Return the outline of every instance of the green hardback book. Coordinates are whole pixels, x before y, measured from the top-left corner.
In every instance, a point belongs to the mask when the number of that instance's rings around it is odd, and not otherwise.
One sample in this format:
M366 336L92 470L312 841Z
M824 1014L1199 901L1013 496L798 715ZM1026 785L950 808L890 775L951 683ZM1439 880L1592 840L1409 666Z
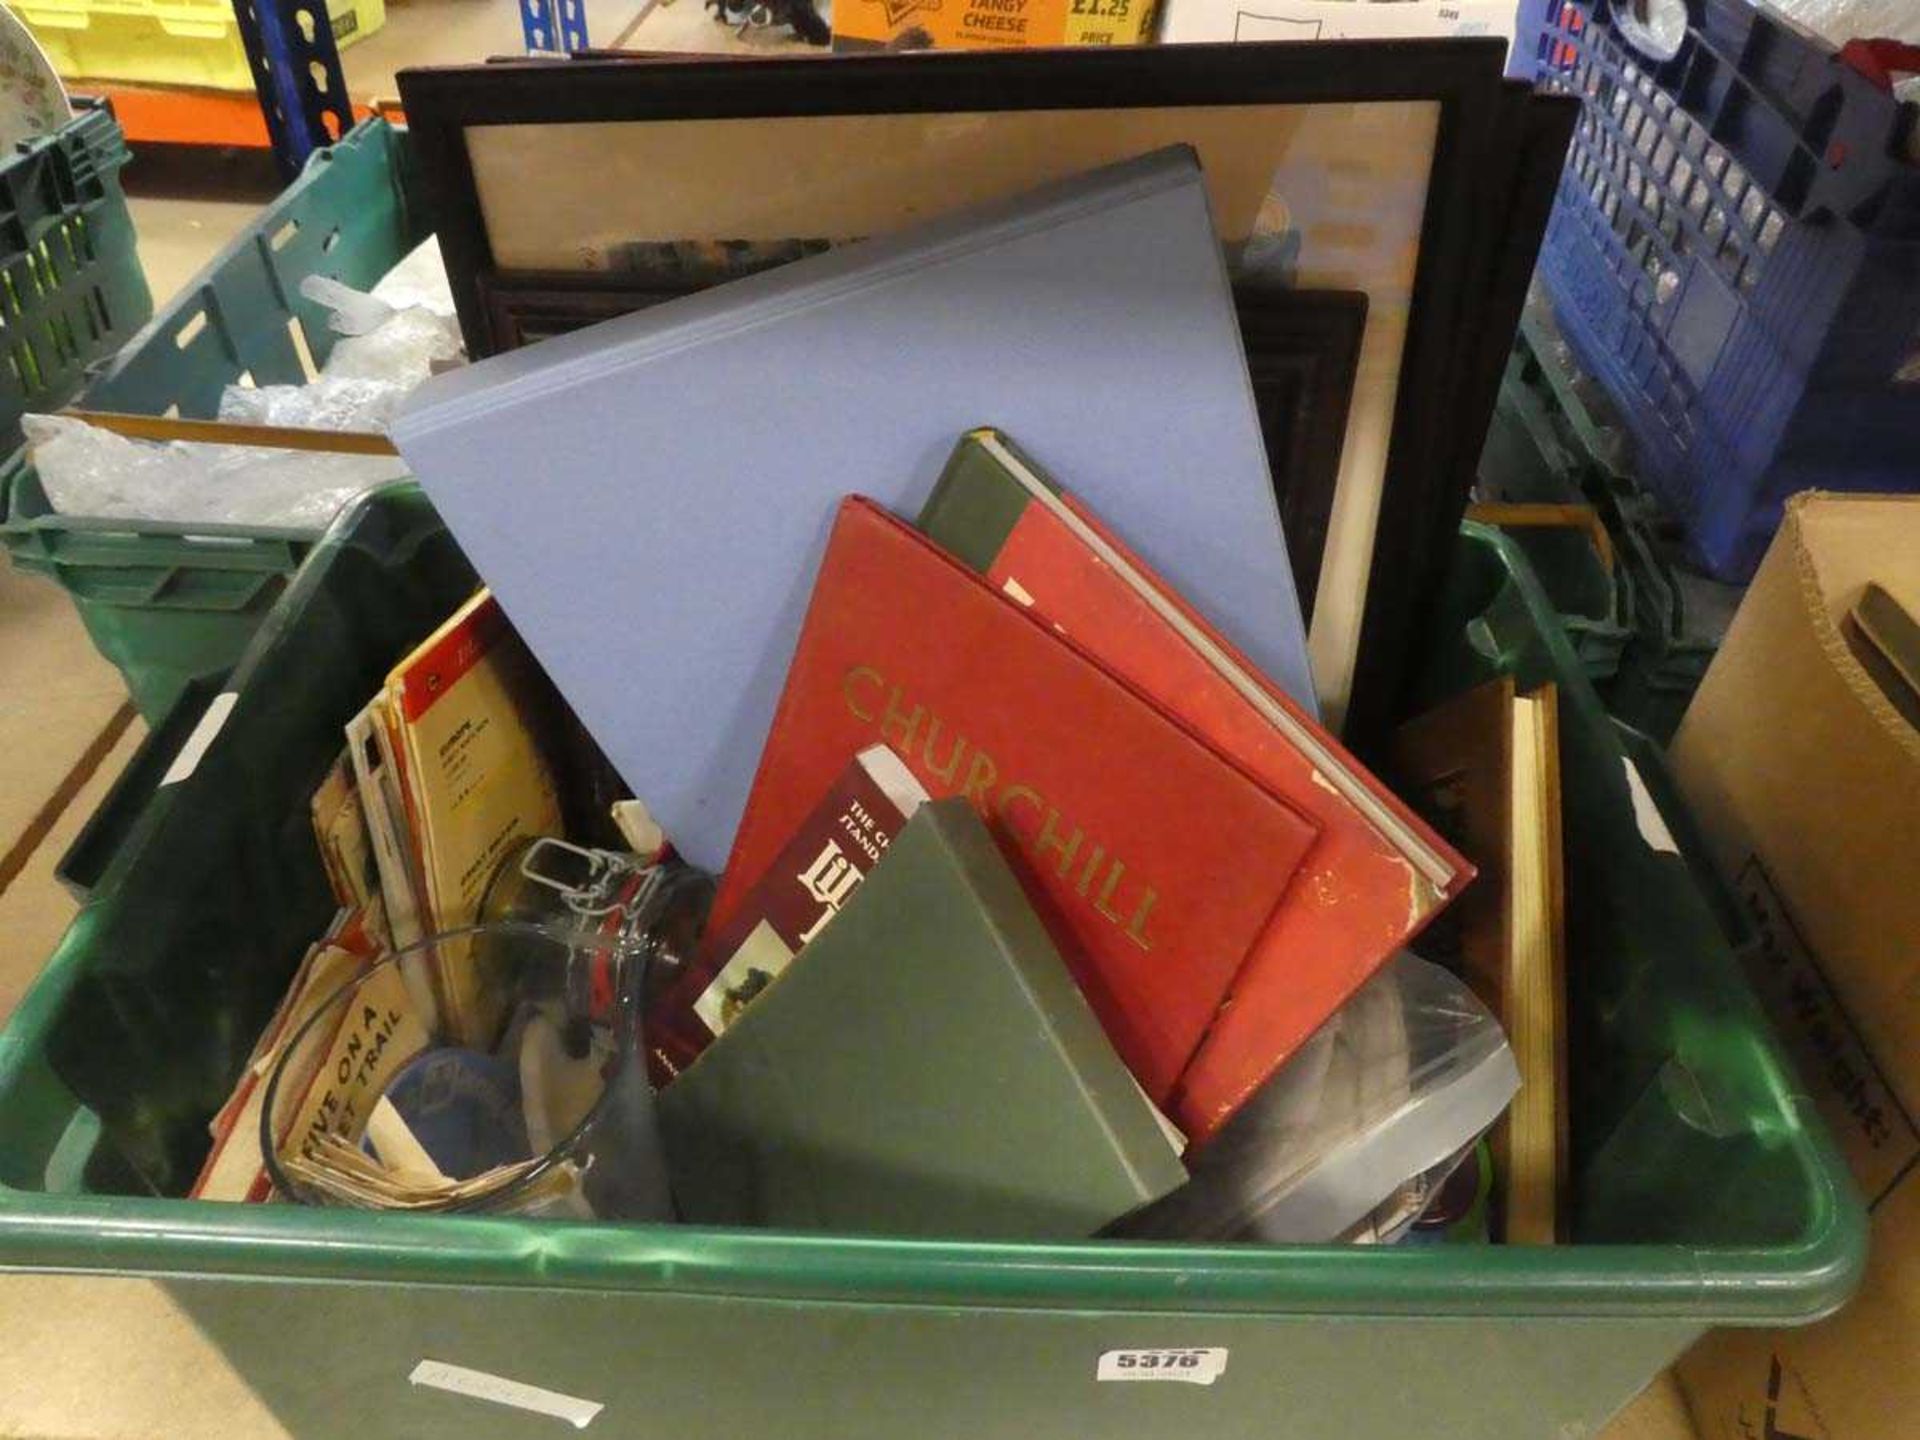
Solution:
M1084 1237L1186 1180L1173 1141L1117 1056L987 829L964 798L924 804L832 922L694 1064L661 1093L660 1110L681 1216L688 1221L878 1234L992 1238Z
M985 442L989 439L1019 461L1048 489L1059 494L1059 485L1003 432L981 427L962 435L915 522L917 528L975 571L987 575L1034 498Z

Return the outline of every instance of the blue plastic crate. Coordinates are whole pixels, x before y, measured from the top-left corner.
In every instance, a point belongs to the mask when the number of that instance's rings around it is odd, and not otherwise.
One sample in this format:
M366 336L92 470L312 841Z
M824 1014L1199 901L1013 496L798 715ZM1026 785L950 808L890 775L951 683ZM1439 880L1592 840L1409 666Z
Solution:
M1540 82L1582 96L1585 102L1538 267L1578 360L1611 392L1636 442L1641 476L1682 523L1697 561L1720 578L1749 577L1778 524L1784 497L1803 488L1920 491L1920 166L1912 158L1917 115L1819 41L1748 0L1686 0L1689 24L1676 52L1663 60L1636 49L1611 0L1532 0L1523 6L1515 59L1528 57Z

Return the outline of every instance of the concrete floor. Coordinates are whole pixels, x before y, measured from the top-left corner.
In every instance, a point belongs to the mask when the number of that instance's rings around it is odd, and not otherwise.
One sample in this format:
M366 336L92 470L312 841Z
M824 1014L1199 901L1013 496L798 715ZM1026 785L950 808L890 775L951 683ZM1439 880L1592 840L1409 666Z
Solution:
M145 730L132 715L116 672L95 654L66 597L51 583L17 574L0 555L0 1018L10 1011L74 915L77 906L53 879L53 866L131 755ZM0 1436L7 1440L160 1440L173 1437L267 1440L287 1433L158 1289L143 1280L11 1275L0 1279ZM203 152L142 155L127 173L143 258L157 298L171 294L245 225L277 188L271 169L249 156ZM393 6L387 31L348 51L346 64L357 95L391 94L391 73L406 64L480 58L518 48L518 21L512 0L406 0ZM763 49L775 41L762 33L740 37L715 23L695 0L590 8L595 43L659 49ZM1605 1440L1693 1440L1683 1403L1669 1378L1663 1377L1606 1432Z

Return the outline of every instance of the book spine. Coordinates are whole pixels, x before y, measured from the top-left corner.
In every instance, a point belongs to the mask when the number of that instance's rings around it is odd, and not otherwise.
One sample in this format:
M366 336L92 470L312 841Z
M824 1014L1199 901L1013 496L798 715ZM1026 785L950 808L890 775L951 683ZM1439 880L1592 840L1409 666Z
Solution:
M991 431L975 430L960 440L916 520L916 528L944 546L953 556L980 574L987 574L1032 502L1019 485L1002 473L981 442Z

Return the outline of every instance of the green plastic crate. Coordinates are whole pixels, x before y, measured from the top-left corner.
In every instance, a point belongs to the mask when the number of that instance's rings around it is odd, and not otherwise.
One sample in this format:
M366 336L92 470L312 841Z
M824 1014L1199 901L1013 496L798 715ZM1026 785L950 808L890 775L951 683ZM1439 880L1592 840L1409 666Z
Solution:
M119 173L130 157L120 128L107 104L80 100L73 118L51 134L25 142L0 159L0 378L0 455L21 444L20 416L65 404L81 387L86 365L121 345L151 314L152 306Z
M1693 582L1696 597L1713 601L1722 623L1696 615L1687 595L1688 580L1668 557L1678 545L1665 539L1674 528L1633 475L1629 443L1603 416L1605 400L1568 363L1543 312L1530 308L1515 345L1478 471L1483 489L1508 500L1593 504L1613 540L1616 557L1611 604L1602 615L1585 595L1594 588L1589 565L1535 552L1534 558L1602 695L1614 712L1663 741L1671 736L1712 658L1737 592L1703 577Z
M1632 442L1613 419L1606 394L1577 370L1557 334L1550 309L1531 306L1518 333L1510 376L1517 385L1536 396L1569 457L1584 469L1583 482L1614 530L1629 572L1640 578L1635 620L1647 657L1656 665L1672 661L1675 675L1690 673L1696 683L1715 650L1719 631L1710 617L1691 613L1682 568L1673 561L1683 546L1678 527L1634 475ZM1728 616L1741 588L1699 577L1698 590L1712 592Z
M1617 559L1609 572L1586 537L1578 533L1518 529L1509 533L1535 566L1589 676L1601 684L1614 678L1635 632L1634 590L1631 575ZM1533 504L1593 504L1586 487L1587 460L1569 447L1549 400L1516 374L1522 358L1517 354L1504 380L1479 464L1481 489L1503 501Z
M1415 693L1428 703L1481 680L1508 673L1524 687L1552 681L1559 694L1573 1150L1581 1221L1614 1240L1613 1226L1633 1227L1643 1206L1668 1207L1679 1198L1761 1218L1774 1204L1758 1171L1731 1183L1743 1165L1765 1166L1765 1148L1722 1150L1714 1138L1724 1129L1737 1129L1771 1089L1790 1099L1797 1115L1810 1114L1740 973L1729 928L1678 841L1692 832L1650 750L1629 744L1595 686L1585 677L1541 583L1509 536L1469 523L1436 610L1438 630ZM1727 1193L1711 1195L1675 1179L1695 1165L1711 1165L1728 1181ZM1613 1155L1647 1148L1665 1158L1655 1167L1610 1163ZM1806 1133L1824 1135L1816 1123L1802 1119Z
M400 654L464 595L474 576L416 487L396 486L343 515L278 604L230 681L232 704L189 776L116 813L130 817L88 903L0 1040L0 1265L155 1276L292 1432L303 1437L530 1437L556 1422L408 1384L425 1357L604 1402L606 1434L797 1440L1192 1437L1561 1437L1590 1434L1708 1325L1808 1321L1844 1301L1861 1273L1865 1217L1829 1139L1798 1094L1679 858L1643 852L1608 724L1523 557L1497 533L1468 530L1435 636L1430 687L1464 685L1502 668L1562 678L1568 777L1569 900L1584 1021L1578 1032L1576 1243L1557 1248L1196 1246L1167 1243L986 1244L183 1203L205 1131L303 949L332 910L307 818L307 797L340 746L340 729ZM1228 1368L1213 1385L1102 1383L1103 1352L1134 1347L1222 1347Z
M262 385L303 381L332 351L327 311L298 294L302 278L319 273L368 290L427 235L403 134L376 118L362 123L337 145L315 153L297 181L94 376L80 403L91 409L200 418L216 416L222 389L247 377ZM24 456L0 464L0 536L19 568L52 577L69 592L98 650L120 668L144 717L157 723L192 680L230 670L318 535L310 530L132 521L56 513Z

